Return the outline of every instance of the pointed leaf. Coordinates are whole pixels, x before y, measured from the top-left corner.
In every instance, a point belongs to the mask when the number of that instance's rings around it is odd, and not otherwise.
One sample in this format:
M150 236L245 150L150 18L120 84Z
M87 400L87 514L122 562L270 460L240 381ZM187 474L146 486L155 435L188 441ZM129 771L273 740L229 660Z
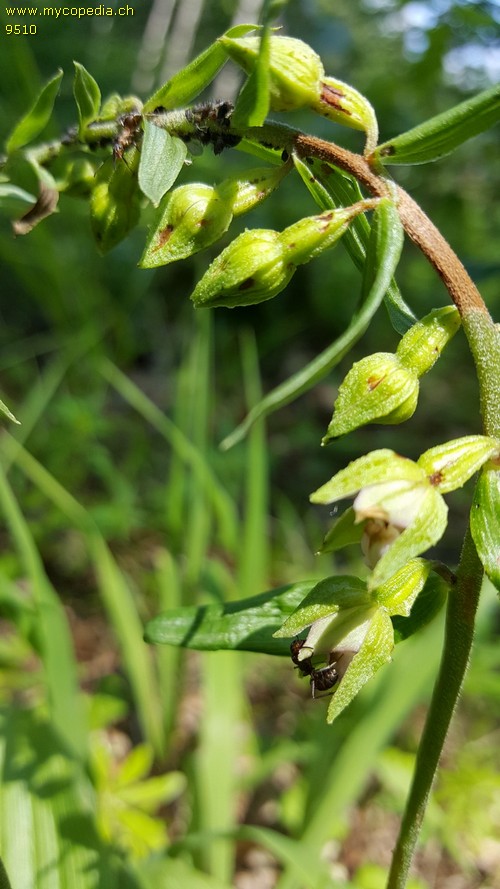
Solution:
M313 161L311 165L305 164L301 159L294 158L295 166L312 195L322 209L338 206L346 206L362 199L362 195L359 185L353 177L338 169L318 161ZM371 227L366 215L360 214L353 221L343 240L345 246L357 268L363 269ZM384 298L385 305L394 329L402 335L418 320L403 299L395 280L392 280Z
M101 94L99 86L91 74L87 71L85 67L78 62L74 62L75 72L73 84L73 92L78 111L79 125L79 136L83 136L86 126L98 116L100 108L101 98Z
M171 136L167 131L156 126L149 121L145 121L138 176L139 186L144 195L157 207L165 193L172 187L182 169L187 153L187 146L181 139Z
M168 110L177 107L181 107L192 101L214 78L226 62L228 57L226 52L220 42L216 42L175 75L154 93L146 102L144 106L144 113L152 112L158 107L162 107ZM226 36L235 37L242 36L257 27L243 24L233 28L226 32Z
M17 419L4 402L0 399L0 412L6 414L7 418L19 426L21 422Z
M6 142L6 150L8 154L27 144L39 135L50 119L63 74L61 69L43 87L34 104L28 112L17 124Z
M175 609L162 613L147 623L145 633L146 642L157 644L168 644L201 650L231 649L253 651L274 655L289 655L289 644L281 639L273 638L273 634L317 583L313 580L286 586L236 602Z
M471 513L471 531L479 556L487 575L496 588L500 593L500 470L486 469L481 473L476 488Z
M500 121L500 85L497 85L430 119L418 126L380 145L373 153L373 157L384 164L421 164L436 160L450 153L466 141L484 131Z
M154 756L154 751L151 745L146 743L139 743L128 754L121 764L118 775L117 782L117 787L124 787L144 779L150 772L153 764Z
M142 809L152 814L162 805L168 804L180 796L186 786L186 776L180 772L173 771L165 774L156 776L127 786L120 790L119 795L122 801Z

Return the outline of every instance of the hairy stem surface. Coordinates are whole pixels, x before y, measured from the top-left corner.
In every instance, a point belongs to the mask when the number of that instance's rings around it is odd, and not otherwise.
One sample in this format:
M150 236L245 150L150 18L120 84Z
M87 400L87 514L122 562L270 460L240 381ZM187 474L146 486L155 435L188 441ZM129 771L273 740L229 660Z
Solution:
M441 664L425 726L417 754L415 772L393 857L386 889L404 889L427 804L445 740L466 672L473 640L475 616L481 587L483 571L469 530L465 538L455 587L450 591L447 610L445 640Z

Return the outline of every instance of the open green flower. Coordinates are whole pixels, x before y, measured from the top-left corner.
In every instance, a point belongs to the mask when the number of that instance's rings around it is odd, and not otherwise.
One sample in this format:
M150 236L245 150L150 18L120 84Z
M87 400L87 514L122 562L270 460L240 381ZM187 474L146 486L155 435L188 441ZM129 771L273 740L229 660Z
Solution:
M311 503L325 504L349 497L355 497L350 518L353 525L364 523L361 544L369 565L373 570L368 583L369 589L373 589L386 581L408 561L426 550L441 538L447 523L447 509L442 494L462 486L484 463L498 455L500 448L498 440L485 436L468 436L436 447L424 452L416 463L388 449L377 450L354 461L311 495ZM349 542L347 523L343 518L339 524L339 531L344 541ZM335 527L328 533L329 549L335 549Z
M333 690L328 712L328 722L332 721L350 702L366 682L370 680L380 667L390 660L395 641L392 616L409 617L413 604L426 585L433 565L421 559L413 559L385 583L370 592L364 580L350 576L333 576L320 581L309 593L274 636L279 637L294 637L308 630L305 640L292 642L291 650L292 658L303 674L310 676L313 689ZM441 589L434 587L432 591L438 606L442 605L444 581L438 577ZM419 625L426 622L434 613L431 608ZM327 677L327 681L322 684L322 678ZM414 625L413 632L420 627Z

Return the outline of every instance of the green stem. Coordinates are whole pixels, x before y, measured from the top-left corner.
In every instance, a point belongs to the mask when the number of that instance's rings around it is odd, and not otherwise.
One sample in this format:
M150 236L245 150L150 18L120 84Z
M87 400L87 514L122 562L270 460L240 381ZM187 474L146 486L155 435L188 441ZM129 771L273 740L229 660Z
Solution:
M473 640L475 616L481 587L483 572L469 529L464 541L455 589L450 592L447 610L445 640L441 664L425 726L417 754L415 772L392 861L386 889L404 889L427 804L445 740L466 672Z
M480 392L480 400L484 431L488 435L500 437L500 328L494 324L489 315L479 310L471 309L462 316L462 322L475 362Z

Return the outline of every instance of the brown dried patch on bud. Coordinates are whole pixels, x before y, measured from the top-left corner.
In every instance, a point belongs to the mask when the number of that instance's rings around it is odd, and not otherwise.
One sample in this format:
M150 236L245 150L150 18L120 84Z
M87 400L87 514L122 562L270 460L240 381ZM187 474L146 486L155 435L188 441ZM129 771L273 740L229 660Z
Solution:
M351 115L352 112L347 108L344 107L341 100L343 99L345 94L340 90L331 86L324 82L321 82L321 100L331 107L344 114Z

